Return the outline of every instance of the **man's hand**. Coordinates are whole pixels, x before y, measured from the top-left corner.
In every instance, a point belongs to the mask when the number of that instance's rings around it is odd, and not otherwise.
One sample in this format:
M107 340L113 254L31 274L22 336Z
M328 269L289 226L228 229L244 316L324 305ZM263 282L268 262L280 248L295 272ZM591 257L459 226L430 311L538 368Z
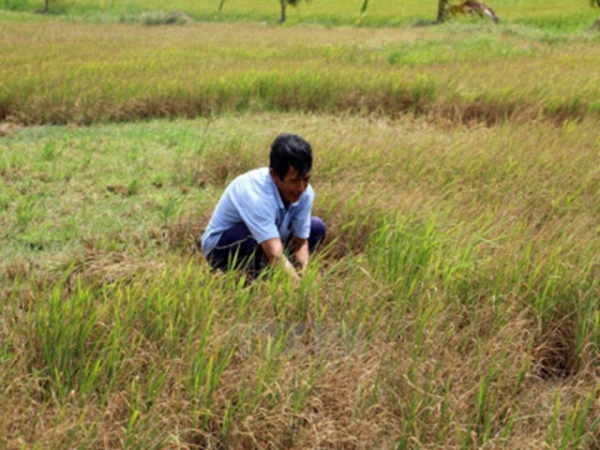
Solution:
M284 270L290 277L293 283L298 285L300 281L300 276L294 267L284 254L282 242L279 238L275 238L265 241L260 244L271 265L275 267L281 264Z
M294 237L291 244L292 246L292 253L294 258L294 262L298 269L301 275L308 265L309 259L309 247L307 239L302 239Z

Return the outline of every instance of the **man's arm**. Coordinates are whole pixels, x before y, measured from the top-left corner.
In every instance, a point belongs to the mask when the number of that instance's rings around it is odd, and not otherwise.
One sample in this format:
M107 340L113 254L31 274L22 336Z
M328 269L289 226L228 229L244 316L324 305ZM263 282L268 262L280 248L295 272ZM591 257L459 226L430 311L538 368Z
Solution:
M294 237L291 244L292 248L292 253L294 257L294 261L301 275L308 265L309 259L309 249L308 240Z
M271 265L276 266L280 264L282 265L286 273L289 274L293 281L299 282L300 278L296 270L284 254L283 250L283 246L280 238L273 238L263 242L260 244ZM308 245L307 250L308 252Z

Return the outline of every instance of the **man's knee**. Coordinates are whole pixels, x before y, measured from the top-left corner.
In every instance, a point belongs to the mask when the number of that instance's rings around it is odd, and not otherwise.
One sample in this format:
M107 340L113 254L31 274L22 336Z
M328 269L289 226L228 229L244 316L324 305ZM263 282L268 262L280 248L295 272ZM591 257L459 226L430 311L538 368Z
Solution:
M240 224L224 232L214 250L206 257L213 267L225 270L228 268L239 267L247 264L249 260L253 258L259 250L259 246L247 228L244 224Z
M311 228L309 240L309 244L311 251L324 240L327 230L327 228L323 220L318 217L313 216L311 219Z

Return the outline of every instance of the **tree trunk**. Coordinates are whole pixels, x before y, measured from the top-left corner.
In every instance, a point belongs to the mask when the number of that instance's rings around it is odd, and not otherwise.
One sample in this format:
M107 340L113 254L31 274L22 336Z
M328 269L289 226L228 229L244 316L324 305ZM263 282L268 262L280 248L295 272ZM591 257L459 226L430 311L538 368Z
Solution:
M438 0L438 11L436 23L442 23L444 20L444 14L447 1L448 0Z
M286 0L280 0L281 10L281 14L280 18L279 23L283 24L286 20Z
M44 13L48 13L49 11L49 0L44 0L44 7L43 11Z
M225 0L221 0L219 5L218 12L219 13L221 13L225 2Z

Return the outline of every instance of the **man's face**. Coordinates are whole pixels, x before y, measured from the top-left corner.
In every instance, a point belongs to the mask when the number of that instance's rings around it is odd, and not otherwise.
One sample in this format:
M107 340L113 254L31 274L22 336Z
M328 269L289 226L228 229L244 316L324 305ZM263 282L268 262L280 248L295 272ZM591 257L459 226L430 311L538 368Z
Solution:
M279 177L273 169L270 169L270 174L278 189L281 197L285 204L294 203L298 201L303 192L307 189L310 178L310 173L306 173L301 176L294 167L290 166L287 173L283 179Z

